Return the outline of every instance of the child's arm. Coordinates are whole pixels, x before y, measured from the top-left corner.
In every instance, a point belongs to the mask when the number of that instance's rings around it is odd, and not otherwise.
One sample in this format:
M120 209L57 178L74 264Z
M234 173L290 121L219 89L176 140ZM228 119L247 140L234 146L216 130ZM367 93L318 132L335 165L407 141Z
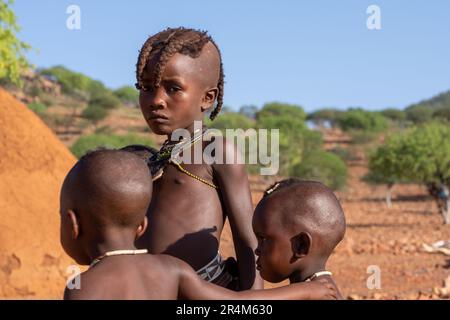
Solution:
M179 298L191 300L313 300L338 299L337 289L331 279L323 277L311 282L296 283L278 288L253 290L248 290L237 292L218 286L203 280L197 275L189 265L180 260L178 261L179 281Z
M241 156L235 145L223 139L222 145L223 150L215 150L223 155L224 164L214 164L213 166L215 177L218 183L220 192L222 196L226 213L229 219L238 266L240 286L241 290L250 289L258 289L263 288L263 282L256 270L254 250L256 249L257 241L252 228L252 224L253 208L247 173L244 164L237 164L235 159L232 164L227 164L226 157L233 159Z

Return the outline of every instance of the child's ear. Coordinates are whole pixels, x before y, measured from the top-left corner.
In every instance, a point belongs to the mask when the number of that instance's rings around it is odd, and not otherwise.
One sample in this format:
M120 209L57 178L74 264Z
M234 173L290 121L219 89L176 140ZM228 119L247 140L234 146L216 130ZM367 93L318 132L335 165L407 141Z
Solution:
M72 209L68 209L67 212L67 214L71 229L72 237L74 240L78 238L80 233L79 222L78 218L76 214Z
M218 93L218 89L217 87L213 87L215 88L208 89L205 94L203 98L201 109L202 109L202 112L207 110L211 108L213 105L217 97Z
M291 239L291 243L292 247L293 255L296 259L299 259L304 257L308 254L312 244L312 239L311 235L307 232L301 232L295 236Z
M147 217L144 217L143 221L141 222L136 231L136 235L135 240L139 239L144 233L146 230L148 225L148 221Z

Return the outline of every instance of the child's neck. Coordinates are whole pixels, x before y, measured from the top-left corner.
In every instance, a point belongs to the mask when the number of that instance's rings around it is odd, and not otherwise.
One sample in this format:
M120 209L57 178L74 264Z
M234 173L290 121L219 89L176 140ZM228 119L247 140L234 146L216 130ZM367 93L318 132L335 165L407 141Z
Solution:
M312 263L305 267L300 270L295 270L297 271L293 272L289 278L291 284L294 283L303 282L314 274L321 271L325 271L325 261L319 261L321 262Z
M202 120L195 120L194 122L184 129L188 131L190 134L192 139L193 135L194 137L194 132L198 129L203 130L204 126L204 124ZM168 134L167 137L168 140L171 140L173 131L172 133Z
M100 239L94 239L91 241L92 245L88 248L87 253L91 260L91 261L98 257L103 255L107 252L118 250L135 250L136 248L134 244L135 239L135 235L122 233L105 231Z

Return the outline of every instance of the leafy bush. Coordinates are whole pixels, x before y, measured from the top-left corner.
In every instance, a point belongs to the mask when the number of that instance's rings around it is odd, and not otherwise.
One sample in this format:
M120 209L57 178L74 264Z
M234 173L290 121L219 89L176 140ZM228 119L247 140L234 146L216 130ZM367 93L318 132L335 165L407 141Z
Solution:
M47 108L44 104L40 103L30 103L29 105L28 103L28 108L35 112L35 113L39 115L45 113L47 109Z
M136 90L136 88L129 86L123 86L112 92L118 98L124 103L131 104L138 106L139 96L139 91Z
M433 118L441 120L449 121L450 123L450 106L443 108L437 110L433 112Z
M140 144L148 146L154 146L154 143L151 139L129 134L130 135L115 135L93 134L95 135L82 136L74 143L70 149L75 156L79 158L87 152L87 151L95 149L99 147L114 148L120 148L128 145L135 144Z
M215 128L221 130L224 134L226 129L242 129L244 130L255 127L254 121L243 115L235 112L228 112L219 115L214 121L207 120L206 123L210 128Z
M365 180L373 183L390 185L401 182L409 182L420 183L426 186L435 185L445 185L450 186L450 128L447 123L434 123L432 122L421 126L412 128L406 132L395 134L389 137L383 146L381 146L371 155L369 163L369 172Z
M394 122L401 122L406 120L406 115L405 111L397 109L391 108L383 110L380 113L386 118L387 118Z
M102 120L108 116L108 110L100 106L93 104L94 105L89 105L84 111L83 109L82 116L85 118L91 121L96 125L98 122Z
M372 112L360 109L352 109L345 112L340 116L338 120L338 124L343 131L358 130L374 132L380 132L384 130L388 127L388 123L386 118L380 114L375 112Z
M421 124L430 121L433 115L433 111L431 108L424 106L419 105L409 108L407 108L406 111L407 119L411 121L416 124Z
M337 121L343 112L343 111L335 109L329 108L327 109L323 109L315 111L309 114L308 113L307 120L313 121L316 125L321 126L328 122L331 127L333 127L336 125Z
M100 91L96 93L93 93L89 102L90 105L96 105L105 109L114 109L120 106L121 105L121 101L114 95L111 92L107 91Z
M10 6L14 2L1 0L0 3L0 79L5 79L5 82L19 85L23 85L20 78L21 73L30 66L25 56L25 52L31 48L27 43L23 42L16 37L16 34L21 30L16 20L16 16Z
M347 168L344 162L335 154L321 150L316 150L306 153L301 163L295 165L291 168L290 173L291 176L305 179L318 180L334 190L339 190L345 186L347 177Z

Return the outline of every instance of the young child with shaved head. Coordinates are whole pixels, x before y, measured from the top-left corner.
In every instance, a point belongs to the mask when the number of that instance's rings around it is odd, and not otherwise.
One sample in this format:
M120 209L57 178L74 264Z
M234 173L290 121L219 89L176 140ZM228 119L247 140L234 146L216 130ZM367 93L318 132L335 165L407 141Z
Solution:
M152 183L149 169L144 161L137 155L126 151L108 150L98 150L83 156L69 172L62 186L60 204L61 226L61 243L64 249L77 263L91 266L80 277L81 288L65 289L64 299L247 299L337 299L337 289L330 279L320 278L308 283L299 283L281 288L264 290L251 290L235 292L202 280L188 264L177 258L162 254L148 254L146 249L139 250L135 246L135 241L145 232L147 225L147 212L152 196ZM314 234L310 243L317 240ZM266 251L259 253L262 259Z
M333 192L320 182L299 180L292 178L276 183L266 191L262 199L257 205L253 218L253 229L258 241L258 246L255 252L258 257L257 262L257 268L264 279L271 282L279 282L288 278L291 284L310 280L319 277L331 278L331 272L326 271L326 264L329 257L337 245L344 237L346 226L344 214L339 202Z

